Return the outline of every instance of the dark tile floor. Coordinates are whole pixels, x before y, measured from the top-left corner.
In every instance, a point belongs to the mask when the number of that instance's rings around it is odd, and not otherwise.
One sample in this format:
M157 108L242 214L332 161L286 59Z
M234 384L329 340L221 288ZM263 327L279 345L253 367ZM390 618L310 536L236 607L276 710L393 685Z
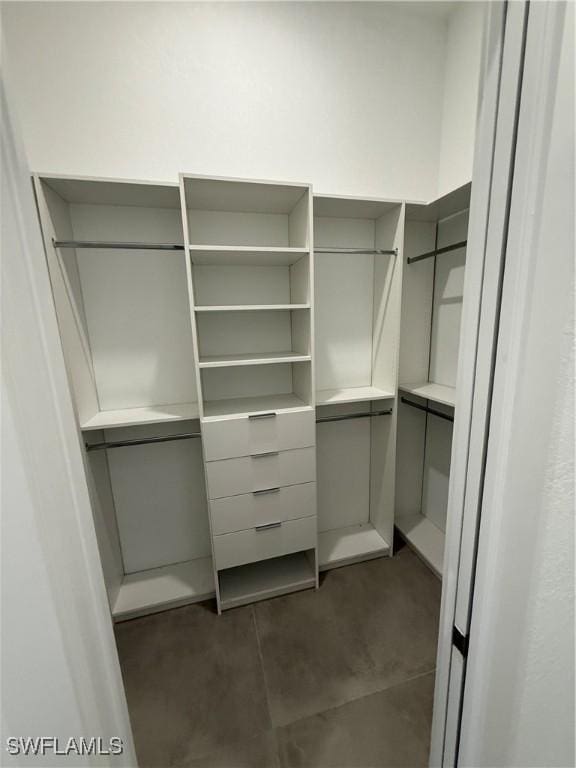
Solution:
M136 745L141 768L301 768L374 768L382 766L427 766L441 582L405 547L394 556L326 572L318 591L306 591L229 611L218 618L211 604L194 605L118 624L116 634Z

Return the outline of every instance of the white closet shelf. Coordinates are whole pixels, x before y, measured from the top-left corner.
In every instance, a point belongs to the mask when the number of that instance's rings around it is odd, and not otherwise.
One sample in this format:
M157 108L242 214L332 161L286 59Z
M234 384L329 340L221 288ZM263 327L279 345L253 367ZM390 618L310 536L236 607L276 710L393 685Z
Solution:
M318 536L319 560L320 571L389 554L390 546L370 523L320 532Z
M183 404L155 405L135 408L101 411L80 425L81 429L85 431L107 429L117 427L134 426L179 421L199 419L198 403L185 403Z
M294 352L273 352L271 353L249 353L241 355L231 355L207 356L199 359L199 368L211 368L245 366L311 361L311 356L306 354L301 354Z
M310 309L310 303L305 304L281 304L259 305L211 305L195 306L195 312L227 312L250 311L291 310Z
M282 394L206 401L204 405L204 421L211 420L219 420L223 418L234 418L273 411L277 413L292 410L313 409L310 405L293 393Z
M279 266L288 266L293 264L309 253L309 249L297 247L227 246L213 245L190 245L189 249L191 260L194 265L218 265Z
M395 519L395 524L399 532L409 546L427 563L437 576L442 577L445 534L426 517L420 513L413 513L400 516Z
M395 393L376 387L366 386L360 387L320 390L316 392L316 405L322 405L368 401L383 399L390 399L395 397Z
M113 618L119 620L161 611L168 608L208 599L215 595L214 576L211 557L206 557L126 575L121 586L112 610Z
M414 384L403 384L399 385L399 389L407 393L441 404L453 407L455 406L456 392L456 388L431 382L425 382Z
M219 576L221 607L226 609L316 586L316 579L313 566L304 552L288 555L221 571Z

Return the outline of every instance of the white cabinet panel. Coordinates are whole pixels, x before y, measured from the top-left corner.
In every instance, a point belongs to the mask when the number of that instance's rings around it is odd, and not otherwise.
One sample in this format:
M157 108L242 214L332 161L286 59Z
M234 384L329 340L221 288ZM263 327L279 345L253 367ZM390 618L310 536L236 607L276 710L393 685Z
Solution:
M316 513L316 483L312 482L304 484L295 485L217 499L210 502L210 508L213 534L218 535L238 531L266 524L311 516Z
M254 491L309 482L316 480L316 459L314 447L310 447L269 454L263 454L206 463L206 471L210 499L249 493Z
M280 556L316 547L317 531L317 522L315 516L280 523L273 527L257 528L213 537L216 566L219 570Z
M291 413L262 415L217 421L203 423L203 443L205 460L210 461L290 449L313 446L315 442L315 415L312 409Z

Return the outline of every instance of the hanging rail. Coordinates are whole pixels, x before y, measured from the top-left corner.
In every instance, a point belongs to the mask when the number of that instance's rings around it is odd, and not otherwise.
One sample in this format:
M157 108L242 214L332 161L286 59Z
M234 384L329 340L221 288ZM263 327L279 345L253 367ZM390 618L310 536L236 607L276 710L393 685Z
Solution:
M393 410L389 409L390 410L384 410L343 414L316 418L316 423L332 422L337 421L341 421L378 416L391 415Z
M407 259L407 263L410 264L429 258L462 248L467 245L467 239L453 244L436 249Z
M90 444L84 444L88 452L97 450L101 450L147 444L167 442L171 441L192 439L202 437L199 431L194 433L187 433L172 435L133 439L110 442L105 442Z
M357 248L327 247L314 247L314 253L331 253L354 254L392 255L398 255L398 249L379 249Z
M105 249L124 249L180 251L184 251L184 245L172 243L155 243L133 242L88 241L74 240L55 240L53 237L52 241L55 248L82 248Z
M415 408L448 421L453 422L454 420L454 416L450 415L423 405L416 403L405 398L401 397L401 402Z

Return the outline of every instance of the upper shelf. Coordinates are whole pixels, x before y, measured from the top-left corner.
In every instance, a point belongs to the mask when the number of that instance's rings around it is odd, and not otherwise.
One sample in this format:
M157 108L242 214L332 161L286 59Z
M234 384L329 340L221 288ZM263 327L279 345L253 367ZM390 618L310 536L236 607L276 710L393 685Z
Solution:
M428 203L406 202L406 220L435 222L444 219L454 214L469 208L471 191L471 182L469 182L450 192L442 197Z
M429 382L413 384L400 384L398 388L407 393L441 404L453 407L455 406L456 392L456 388Z
M316 403L318 406L323 405L371 401L374 400L395 398L394 392L371 386L364 387L344 388L325 390L320 390L316 392Z
M288 266L294 264L309 253L308 248L293 247L229 246L209 245L190 245L190 256L193 265L221 265L225 266L236 265L271 266Z
M198 403L185 403L184 404L154 405L136 408L101 411L81 425L82 431L87 431L141 425L199 419Z
M225 312L248 311L293 310L310 309L310 303L306 304L291 304L247 305L204 305L195 307L195 312Z

